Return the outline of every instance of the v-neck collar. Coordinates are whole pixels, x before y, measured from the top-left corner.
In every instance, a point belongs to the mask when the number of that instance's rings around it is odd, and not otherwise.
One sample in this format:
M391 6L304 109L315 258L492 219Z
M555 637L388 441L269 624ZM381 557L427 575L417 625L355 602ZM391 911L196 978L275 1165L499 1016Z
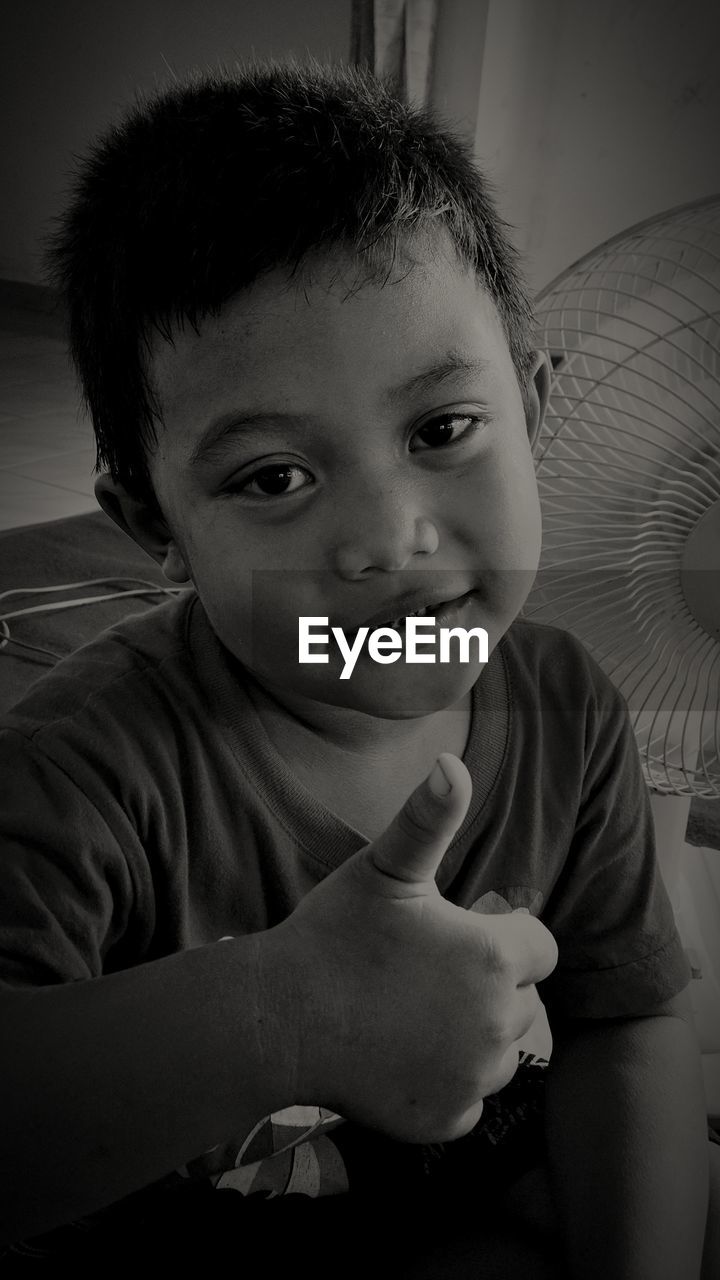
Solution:
M249 696L242 666L216 637L197 595L188 608L186 638L196 675L206 692L212 719L222 730L239 764L262 803L309 858L332 870L367 843L367 838L332 812L307 789L273 745ZM502 640L473 688L470 731L463 759L474 784L469 810L448 851L463 843L477 820L497 780L506 751L510 726L509 685Z

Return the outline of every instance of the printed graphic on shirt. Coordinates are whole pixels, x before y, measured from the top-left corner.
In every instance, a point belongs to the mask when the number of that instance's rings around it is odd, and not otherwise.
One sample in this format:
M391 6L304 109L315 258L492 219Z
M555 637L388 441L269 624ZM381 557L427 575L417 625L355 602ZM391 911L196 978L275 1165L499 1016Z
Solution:
M263 1119L250 1133L236 1154L235 1167L221 1174L215 1183L216 1187L236 1189L244 1194L265 1192L269 1198L290 1193L301 1193L313 1197L338 1194L349 1189L344 1161L328 1133L344 1121L342 1117L322 1107L306 1106L292 1106Z
M514 912L523 912L538 916L543 904L543 893L528 886L502 886L499 890L486 893L473 903L470 909L480 914L504 914Z

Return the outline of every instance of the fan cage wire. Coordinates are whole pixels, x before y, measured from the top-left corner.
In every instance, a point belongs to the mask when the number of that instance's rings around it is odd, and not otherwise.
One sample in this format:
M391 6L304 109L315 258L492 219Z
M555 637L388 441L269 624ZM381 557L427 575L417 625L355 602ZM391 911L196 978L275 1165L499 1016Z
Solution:
M538 577L524 615L564 627L578 635L627 699L646 779L654 790L679 795L720 796L720 644L697 623L685 600L680 572L684 543L699 519L720 497L720 196L652 218L599 247L553 281L537 300L539 343L554 359L550 402L535 454L543 515L544 545Z

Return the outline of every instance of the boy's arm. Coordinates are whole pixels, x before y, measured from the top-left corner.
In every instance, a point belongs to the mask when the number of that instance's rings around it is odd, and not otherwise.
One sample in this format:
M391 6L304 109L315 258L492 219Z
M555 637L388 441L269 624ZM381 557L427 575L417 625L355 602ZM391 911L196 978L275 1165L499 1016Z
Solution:
M700 1274L708 1195L708 1141L701 1068L687 992L641 1017L598 1021L578 1020L553 1029L554 1045L547 1081L547 1131L551 1175L571 1276L584 1280L695 1280Z
M590 667L596 697L586 710L584 777L574 834L563 869L542 917L557 939L560 963L543 990L554 1041L547 1081L547 1126L555 1191L573 1277L589 1280L698 1280L707 1206L708 1144L699 1056L687 1003L676 995L687 987L690 971L655 857L654 825L633 728L624 701L604 674Z
M4 989L0 994L3 1043L1 1076L3 1153L0 1187L0 1241L9 1242L37 1234L103 1207L156 1180L234 1131L248 1131L261 1117L286 1104L290 1095L289 1057L277 1039L281 1032L289 1048L295 1027L291 1009L281 1001L282 986L264 969L260 934L194 949L101 978L34 989ZM274 1010L260 993L277 994Z
M535 1018L538 1000L533 984L549 975L558 954L549 933L532 916L479 916L444 901L434 881L437 868L467 809L471 781L460 761L443 756L444 787L441 794L422 783L384 834L319 883L284 922L265 932L189 950L109 975L57 985L0 991L3 1048L0 1070L3 1138L0 1238L10 1241L36 1234L110 1204L159 1178L233 1134L247 1134L259 1119L292 1103L319 1103L397 1138L418 1142L447 1140L469 1130L479 1120L483 1097L506 1084L517 1066L516 1042Z

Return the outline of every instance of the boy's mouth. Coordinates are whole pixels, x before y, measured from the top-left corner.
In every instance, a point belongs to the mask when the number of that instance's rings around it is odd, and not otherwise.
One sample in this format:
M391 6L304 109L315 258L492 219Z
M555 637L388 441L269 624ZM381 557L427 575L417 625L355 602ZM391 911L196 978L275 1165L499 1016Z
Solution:
M450 625L452 621L456 620L456 616L469 604L474 596L471 591L461 596L451 600L442 601L435 604L426 606L420 609L409 610L402 616L384 625L396 630L402 630L405 626L407 619L411 617L434 617L437 626L442 627Z
M405 628L407 617L433 617L437 626L448 626L457 620L457 615L476 599L476 592L471 590L450 597L423 599L420 592L415 592L394 602L394 609L399 611L390 617L385 610L380 610L362 623L345 630L349 638L356 635L361 626L368 626L371 630L385 628L401 631Z

